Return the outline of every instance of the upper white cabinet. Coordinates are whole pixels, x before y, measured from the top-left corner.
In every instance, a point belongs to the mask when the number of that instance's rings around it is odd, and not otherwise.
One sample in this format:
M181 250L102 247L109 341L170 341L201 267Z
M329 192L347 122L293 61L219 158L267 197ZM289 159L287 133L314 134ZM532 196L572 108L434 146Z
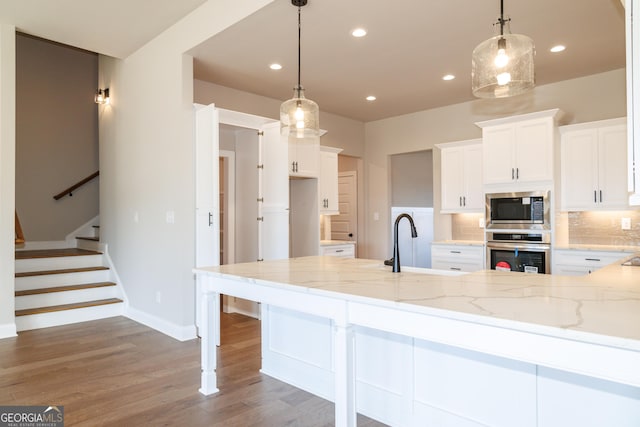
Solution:
M329 215L335 215L339 214L338 197L338 153L343 150L330 147L320 146L320 168L318 188L319 206L320 214Z
M484 207L482 178L482 139L470 140L437 145L441 150L441 213L476 212L483 212Z
M575 211L601 209L628 209L628 194L626 185L627 175L622 165L627 163L626 119L622 118L560 127L561 141L561 209Z
M633 205L640 205L640 21L638 17L640 10L640 0L626 0L625 4L626 10L626 45L627 55L626 59L627 85L627 126L628 136L627 140L628 152L628 189L631 193L629 203Z
M555 119L559 112L558 108L539 112L475 123L483 130L484 185L506 185L515 189L523 184L540 183L550 183L553 179L553 156L555 133Z
M320 150L319 137L311 138L299 138L289 137L289 176L296 177L314 178L318 177Z

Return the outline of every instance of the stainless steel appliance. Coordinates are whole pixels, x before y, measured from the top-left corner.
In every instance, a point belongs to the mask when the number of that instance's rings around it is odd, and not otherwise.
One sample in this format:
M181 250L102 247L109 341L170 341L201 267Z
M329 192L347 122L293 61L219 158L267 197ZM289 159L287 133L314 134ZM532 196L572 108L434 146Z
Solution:
M550 200L549 191L533 191L531 192L497 193L490 193L486 194L485 214L487 229L512 229L535 230L550 230Z
M495 270L505 270L544 274L550 273L550 232L530 232L491 232L487 233L487 268Z

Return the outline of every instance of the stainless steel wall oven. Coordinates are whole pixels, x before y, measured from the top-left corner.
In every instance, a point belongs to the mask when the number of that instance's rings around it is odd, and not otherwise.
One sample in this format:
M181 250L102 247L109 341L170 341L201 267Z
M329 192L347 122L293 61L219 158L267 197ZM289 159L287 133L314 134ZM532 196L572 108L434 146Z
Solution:
M550 236L549 232L530 232L491 232L487 233L487 268L495 270L516 271L529 273L550 274Z

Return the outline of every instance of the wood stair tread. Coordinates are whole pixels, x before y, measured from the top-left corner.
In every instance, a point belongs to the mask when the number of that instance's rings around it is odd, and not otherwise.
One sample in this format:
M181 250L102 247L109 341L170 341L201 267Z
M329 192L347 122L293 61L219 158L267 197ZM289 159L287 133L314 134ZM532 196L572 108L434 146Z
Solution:
M112 304L124 302L120 299L116 298L110 298L108 299L96 300L77 303L68 304L44 307L40 307L28 309L18 310L15 311L15 316L21 316L54 312L61 311L83 308Z
M114 286L117 285L113 282L98 282L96 283L92 283L73 285L68 285L45 288L24 290L15 292L15 297L23 296L50 293L69 291L77 290L90 289L102 287Z
M45 258L62 257L79 256L102 255L102 252L95 251L77 248L65 248L61 249L30 250L15 251L15 260L24 259Z
M93 241L98 242L99 240L99 238L97 237L89 237L77 236L76 239L81 240Z
M26 277L46 275L61 274L72 273L87 272L96 271L109 270L109 267L99 266L91 267L75 268L54 270L34 271L15 273L16 278L22 277Z

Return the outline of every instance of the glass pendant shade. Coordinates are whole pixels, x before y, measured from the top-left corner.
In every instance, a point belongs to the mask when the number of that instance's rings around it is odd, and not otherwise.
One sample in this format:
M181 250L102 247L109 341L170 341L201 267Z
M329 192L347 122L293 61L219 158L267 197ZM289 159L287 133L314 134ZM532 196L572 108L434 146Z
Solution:
M534 59L535 51L532 39L524 35L514 34L503 34L491 38L479 44L474 50L472 56L472 89L474 96L481 98L498 98L514 96L530 90L535 86L534 75Z
M305 98L303 87L298 87L294 89L294 97L281 104L280 113L281 133L285 136L289 136L297 138L304 138L308 137L319 136L319 106L313 101Z

